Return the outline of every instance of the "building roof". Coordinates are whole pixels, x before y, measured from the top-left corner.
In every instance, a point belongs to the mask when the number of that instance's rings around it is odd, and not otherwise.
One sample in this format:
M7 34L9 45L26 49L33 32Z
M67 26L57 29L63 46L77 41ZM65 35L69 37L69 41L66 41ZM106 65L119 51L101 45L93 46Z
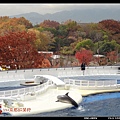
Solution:
M105 57L105 55L98 54L94 54L96 55L93 55L93 57Z

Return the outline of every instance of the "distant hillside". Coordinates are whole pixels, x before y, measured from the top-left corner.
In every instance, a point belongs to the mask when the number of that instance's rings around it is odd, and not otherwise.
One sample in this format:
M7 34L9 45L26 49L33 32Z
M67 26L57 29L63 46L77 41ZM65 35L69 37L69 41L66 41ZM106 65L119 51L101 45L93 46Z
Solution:
M74 20L81 23L92 23L90 22L96 23L102 20L109 19L120 20L120 9L104 9L100 8L102 9L95 9L79 10L64 11L53 13L55 14L48 14L42 15L38 13L34 12L22 14L12 16L8 16L12 18L15 17L24 17L32 23L33 25L38 24L44 21L45 20L52 20L56 21L60 23L65 21L69 19Z

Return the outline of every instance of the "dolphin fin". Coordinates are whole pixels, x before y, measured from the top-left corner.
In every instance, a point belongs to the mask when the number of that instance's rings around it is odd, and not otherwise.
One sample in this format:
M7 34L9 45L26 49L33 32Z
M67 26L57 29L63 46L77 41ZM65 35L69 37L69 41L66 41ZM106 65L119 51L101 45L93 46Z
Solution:
M69 96L68 95L68 93L69 93L68 91L65 95Z

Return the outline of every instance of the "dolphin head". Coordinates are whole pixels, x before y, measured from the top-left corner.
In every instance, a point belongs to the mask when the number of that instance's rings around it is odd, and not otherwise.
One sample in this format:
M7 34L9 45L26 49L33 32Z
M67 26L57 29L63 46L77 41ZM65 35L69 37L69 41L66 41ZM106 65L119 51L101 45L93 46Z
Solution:
M59 102L68 103L74 105L76 107L78 107L78 104L69 96L68 95L69 92L68 92L64 95L58 95L57 98L58 100L55 102Z

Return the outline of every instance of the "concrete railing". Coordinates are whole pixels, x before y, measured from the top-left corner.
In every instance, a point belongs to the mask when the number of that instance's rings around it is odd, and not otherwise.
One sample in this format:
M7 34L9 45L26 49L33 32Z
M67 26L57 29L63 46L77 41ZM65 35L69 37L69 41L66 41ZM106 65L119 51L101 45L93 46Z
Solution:
M117 83L117 80L97 80L99 81L93 80L82 80L68 79L64 79L65 84L70 86L70 87L82 89L86 89L84 90L91 89L91 90L94 89L92 90L100 89L104 90L105 89L113 89L120 88L120 84Z
M80 67L68 67L66 68L50 68L34 69L26 69L16 70L0 71L0 81L7 81L5 80L9 81L9 80L13 81L17 80L30 79L34 78L34 75L50 75L61 78L62 77L67 77L78 76L82 76L83 74L83 72ZM96 67L86 67L85 72L84 70L84 75L96 75L101 74L99 75L119 74L120 72L118 68L120 66L100 66Z
M23 80L25 80L24 75L25 74L8 74L5 76L6 75L1 75L0 78L0 82L14 81Z

